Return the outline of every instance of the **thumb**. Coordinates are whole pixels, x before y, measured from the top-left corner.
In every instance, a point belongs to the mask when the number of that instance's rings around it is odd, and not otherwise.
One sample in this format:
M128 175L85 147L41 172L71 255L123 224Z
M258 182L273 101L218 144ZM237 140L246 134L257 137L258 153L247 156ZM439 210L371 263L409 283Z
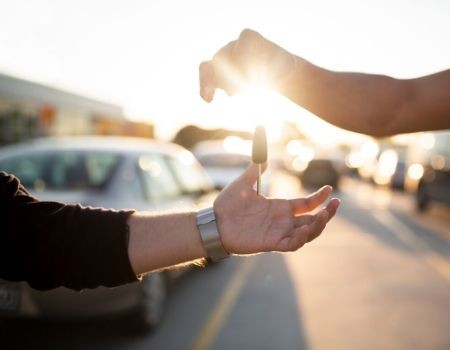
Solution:
M259 171L258 168L259 164L253 163L251 163L245 171L240 175L239 180L243 181L252 186L255 184L258 178ZM261 173L263 173L267 168L267 162L261 164Z

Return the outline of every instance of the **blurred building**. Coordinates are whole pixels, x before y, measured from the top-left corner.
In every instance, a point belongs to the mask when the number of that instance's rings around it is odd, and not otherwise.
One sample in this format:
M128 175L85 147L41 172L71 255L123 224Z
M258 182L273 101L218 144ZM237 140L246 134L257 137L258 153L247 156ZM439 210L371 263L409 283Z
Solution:
M146 123L132 122L125 119L123 109L119 106L64 91L36 83L1 74L0 75L0 144L12 143L35 137L88 134L113 135L122 135L148 137L154 137L153 125Z

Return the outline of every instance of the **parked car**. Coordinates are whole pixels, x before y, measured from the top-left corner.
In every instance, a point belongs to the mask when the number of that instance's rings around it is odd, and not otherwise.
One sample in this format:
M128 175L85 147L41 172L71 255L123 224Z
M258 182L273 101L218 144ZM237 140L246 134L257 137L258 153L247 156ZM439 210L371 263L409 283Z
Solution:
M403 147L396 147L387 148L380 152L376 159L374 170L372 177L372 181L377 184L392 187L390 188L404 190L407 166Z
M396 165L394 173L392 176L390 180L390 184L391 188L402 190L403 190L405 186L405 182L407 167L407 165L404 159L399 159Z
M317 158L309 161L308 165L304 171L300 173L300 178L302 185L306 188L316 189L323 186L327 185L331 185L334 189L338 189L339 179L340 175L334 164L332 160L326 159Z
M423 211L427 210L432 202L438 202L450 206L450 132L446 131L436 132L423 134L423 139L415 144L410 153L412 166L421 166L423 175L419 179L416 194L416 206L419 211Z
M251 141L231 137L231 142L234 147L228 148L226 144L230 142L230 138L223 140L216 140L202 141L195 146L192 151L207 173L216 189L221 190L243 173L247 167L251 164L252 160L251 153ZM263 174L262 189L262 194L269 194L271 170L269 169Z
M227 152L220 152L214 151L210 153L204 153L196 157L205 169L212 181L214 185L217 189L222 189L230 183L236 178L248 167L251 162L251 158L249 155Z
M442 170L434 169L430 167L425 170L424 176L420 179L416 195L416 203L418 211L423 211L427 210L431 202L436 201L450 206L450 169Z
M32 194L42 200L50 200L109 208L130 208L155 211L195 205L202 206L210 205L215 195L212 185L204 170L191 153L182 147L173 144L133 138L117 137L71 137L40 139L13 146L0 148L0 170L15 174ZM86 290L81 293L62 288L44 292L33 290L25 283L0 282L0 315L12 317L79 318L117 314L131 315L130 324L135 330L144 330L156 326L163 317L168 284L181 272L177 270L150 274L144 277L141 283L134 283L111 289L101 287L93 290Z

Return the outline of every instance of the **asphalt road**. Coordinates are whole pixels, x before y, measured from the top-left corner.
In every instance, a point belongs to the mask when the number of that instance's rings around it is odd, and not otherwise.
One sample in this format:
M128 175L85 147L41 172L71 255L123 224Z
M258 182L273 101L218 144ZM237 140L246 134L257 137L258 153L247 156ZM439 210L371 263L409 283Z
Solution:
M346 180L337 196L343 200L339 213L321 237L298 252L286 254L273 253L244 258L234 257L203 269L195 269L180 279L171 291L163 324L151 333L143 336L128 335L125 326L116 320L105 320L80 324L71 324L51 322L10 322L2 325L1 348L90 349L356 349L450 349L450 209L435 206L425 215L417 215L411 200L407 195L377 188L354 180ZM276 195L290 197L302 192L296 183L284 177L274 189Z

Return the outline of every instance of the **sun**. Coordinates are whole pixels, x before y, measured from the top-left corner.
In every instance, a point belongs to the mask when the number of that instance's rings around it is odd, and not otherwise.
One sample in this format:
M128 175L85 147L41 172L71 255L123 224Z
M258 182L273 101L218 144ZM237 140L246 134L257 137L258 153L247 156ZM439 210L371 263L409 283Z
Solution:
M223 123L226 128L236 129L253 132L257 125L261 125L265 127L269 141L274 141L279 138L284 123L284 119L280 114L280 97L266 85L262 84L251 84L247 85L239 92L231 98L223 93L224 96L216 96L216 100L220 105L219 107L223 116Z
M265 127L269 143L278 143L282 137L282 133L286 122L294 123L311 143L325 149L331 149L342 143L356 143L362 141L355 134L344 131L327 123L275 91L262 80L252 83L240 84L240 91L231 97L221 90L217 90L214 100L214 108L220 118L220 126L230 129L253 132L256 126L261 125Z

